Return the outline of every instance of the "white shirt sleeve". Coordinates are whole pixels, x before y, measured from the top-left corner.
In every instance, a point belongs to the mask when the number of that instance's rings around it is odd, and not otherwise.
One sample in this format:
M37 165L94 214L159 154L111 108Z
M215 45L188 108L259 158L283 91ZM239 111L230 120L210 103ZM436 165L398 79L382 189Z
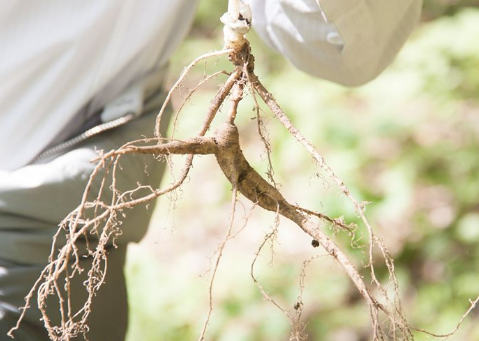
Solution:
M273 48L280 52L298 68L315 76L348 86L358 86L375 78L390 64L416 25L420 16L422 0L250 0L253 11L253 26L261 37Z
M64 139L80 128L92 114L116 98L125 90L166 64L174 50L187 33L194 15L197 1L189 0L142 0L140 6L137 0L45 0L41 1L18 0L3 2L0 6L0 170L15 170L27 164L58 138Z

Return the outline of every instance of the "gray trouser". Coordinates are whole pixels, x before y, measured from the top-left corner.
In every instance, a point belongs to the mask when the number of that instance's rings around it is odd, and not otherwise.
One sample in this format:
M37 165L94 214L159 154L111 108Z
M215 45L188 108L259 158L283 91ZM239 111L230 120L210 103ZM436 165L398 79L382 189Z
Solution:
M56 230L60 221L79 204L86 184L94 166L90 161L99 155L94 150L110 151L128 141L135 140L145 135L152 136L157 111L154 110L123 126L96 136L72 150L46 163L27 166L17 171L6 173L0 173L0 341L12 340L5 334L16 322L20 314L19 307L24 306L24 298L40 274L47 261L51 249L52 237ZM121 226L123 234L117 240L118 248L111 246L108 251L108 269L105 284L94 299L89 321L90 330L87 336L90 341L122 341L125 336L128 316L125 280L123 270L128 242L140 240L145 233L153 210L152 202L147 211L144 206L135 208L126 212L127 218ZM122 158L121 165L123 170L117 174L117 183L120 188L127 189L135 188L138 183L156 188L159 184L163 170L162 163L147 155ZM48 341L35 298L19 331L15 332L15 339L22 341ZM80 307L85 300L85 292L81 285L86 278L80 276L74 280L72 298L74 306ZM49 313L54 319L58 312L58 305L48 304ZM89 258L83 258L83 267L88 270ZM98 189L99 182L95 182L93 192Z

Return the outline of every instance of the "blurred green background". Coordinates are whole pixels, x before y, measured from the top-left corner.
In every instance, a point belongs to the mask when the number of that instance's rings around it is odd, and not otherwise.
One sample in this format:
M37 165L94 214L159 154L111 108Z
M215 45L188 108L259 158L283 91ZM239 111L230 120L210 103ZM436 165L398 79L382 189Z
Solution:
M366 213L394 257L406 314L412 325L440 334L452 330L469 305L468 301L479 294L479 8L479 1L425 0L422 22L390 68L374 81L360 88L348 89L309 76L295 69L280 56L266 47L253 32L249 36L257 62L256 72L299 129L308 137L358 198L372 202ZM142 244L131 246L127 268L131 311L128 341L180 341L197 339L208 310L208 283L211 258L228 227L231 189L211 157L197 158L187 185L173 197L160 199L149 234ZM335 263L320 250L311 248L309 239L297 228L282 220L273 251L268 245L259 257L255 273L267 292L285 309L292 312L300 291L299 281L303 262L314 257L306 272L303 319L307 324L308 340L359 341L371 339L368 312L349 280ZM274 215L254 210L244 201L238 207L235 228L240 229L248 216L249 225L227 246L214 289L214 308L207 339L220 341L289 340L290 323L276 307L264 300L250 276L250 265L263 238L274 227ZM273 151L275 176L288 200L333 216L345 216L350 222L355 220L353 209L321 171L315 168L307 154L265 110L264 115ZM191 34L174 56L171 71L171 82L194 57L222 47L222 29L218 19L226 9L226 0L202 0ZM266 169L265 152L257 137L252 101L250 95L242 104L238 122L243 135L243 148L255 167L263 173ZM177 137L194 134L221 79L207 85L189 102L180 119ZM451 340L479 340L479 311L474 311ZM197 67L183 89L192 88L207 72L228 67L228 63L219 58ZM351 252L359 268L367 262L363 249ZM429 340L426 335L417 333L416 340ZM184 91L175 100L176 106L185 95ZM378 273L384 275L385 270L378 262ZM343 247L349 248L343 237Z

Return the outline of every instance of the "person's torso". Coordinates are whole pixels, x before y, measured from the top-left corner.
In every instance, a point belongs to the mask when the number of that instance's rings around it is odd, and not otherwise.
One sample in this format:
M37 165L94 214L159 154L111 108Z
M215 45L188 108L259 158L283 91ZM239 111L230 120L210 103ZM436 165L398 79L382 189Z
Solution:
M145 0L141 1L125 0L105 0L101 1L85 0L51 0L39 1L19 0L6 3L0 8L0 170L14 170L28 163L52 141L78 114L87 115L97 110L120 93L124 89L152 70L165 64L190 27L197 1L179 0Z

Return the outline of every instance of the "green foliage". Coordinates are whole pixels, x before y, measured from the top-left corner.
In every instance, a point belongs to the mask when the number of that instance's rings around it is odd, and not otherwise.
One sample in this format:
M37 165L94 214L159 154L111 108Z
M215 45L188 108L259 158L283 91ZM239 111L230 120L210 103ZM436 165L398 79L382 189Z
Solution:
M479 134L479 9L458 10L465 4L477 4L477 1L459 2L452 7L433 0L425 2L427 18L443 14L447 16L422 24L391 67L375 81L359 89L346 89L330 83L312 78L294 69L278 55L268 49L252 33L252 43L257 62L257 73L304 134L311 139L335 171L344 179L356 196L372 202L366 211L393 254L407 314L414 326L440 333L451 331L469 305L468 300L479 294ZM227 184L211 185L206 179L219 183L220 173L213 172L214 163L203 164L203 158L194 168L190 184L175 215L178 237L162 236L148 247L156 252L133 252L128 267L132 313L129 340L191 340L198 336L207 311L207 279L196 277L207 268L207 260L227 226L230 190ZM212 340L267 340L288 338L289 322L275 307L264 301L249 275L249 265L259 242L272 225L273 218L270 214L243 232L247 237L238 240L220 270L223 274L216 287L215 308L208 338ZM304 317L311 340L366 340L370 339L367 310L349 281L328 257L319 257L308 267L304 297ZM280 126L265 113L272 147L275 176L288 196L307 206L333 216L344 215L350 221L355 221L354 213L347 203ZM287 226L280 230L274 268L268 268L268 251L261 257L257 273L268 292L291 312L299 294L298 282L302 261L318 253L295 229ZM195 56L221 46L221 32L215 21L224 10L219 1L203 2L197 21L200 30L178 52L173 64L174 75ZM253 100L249 98L239 118L245 134L244 149L260 169L266 170L261 144L256 142ZM216 88L215 84L197 95L183 115L193 133L199 108L207 104ZM476 314L469 317L453 340L479 340L479 329ZM217 198L196 200L205 193L223 193ZM351 249L357 257L364 259L364 249ZM425 335L418 333L417 340L428 340ZM204 70L200 66L196 78L202 77ZM185 217L193 209L195 217ZM377 264L379 273L386 272Z

